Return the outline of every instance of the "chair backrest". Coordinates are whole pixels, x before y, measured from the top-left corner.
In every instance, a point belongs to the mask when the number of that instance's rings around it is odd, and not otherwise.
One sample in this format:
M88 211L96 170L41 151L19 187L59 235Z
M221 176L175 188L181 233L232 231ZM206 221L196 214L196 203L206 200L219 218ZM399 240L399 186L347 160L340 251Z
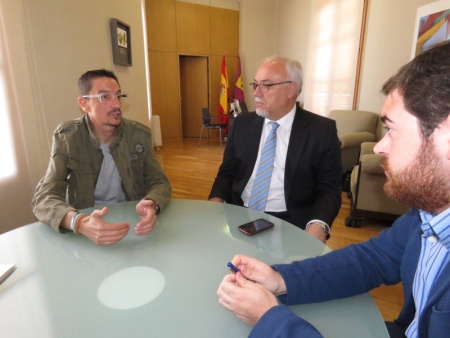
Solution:
M201 109L202 113L202 123L206 125L209 124L211 124L211 117L210 113L209 108L203 108Z
M248 108L245 102L239 102L240 107L241 111L242 114L247 113L248 113Z
M350 110L332 110L328 117L335 120L337 128L338 134L343 134L355 132L369 132L373 134L376 134L379 117L379 115L373 112L366 111Z
M384 127L383 121L381 120L381 116L379 116L375 135L376 137L376 141L378 141L382 139L387 132L387 129L385 128Z

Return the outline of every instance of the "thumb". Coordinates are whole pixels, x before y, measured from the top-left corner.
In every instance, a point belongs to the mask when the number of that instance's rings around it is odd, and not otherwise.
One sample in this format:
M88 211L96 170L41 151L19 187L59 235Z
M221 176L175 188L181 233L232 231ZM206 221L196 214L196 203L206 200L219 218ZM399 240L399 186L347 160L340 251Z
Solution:
M94 210L91 215L91 216L95 217L100 218L104 216L108 213L108 208L106 207L104 207L100 210Z
M237 285L241 287L245 287L249 285L247 284L251 282L251 281L244 277L241 272L237 272L235 275Z

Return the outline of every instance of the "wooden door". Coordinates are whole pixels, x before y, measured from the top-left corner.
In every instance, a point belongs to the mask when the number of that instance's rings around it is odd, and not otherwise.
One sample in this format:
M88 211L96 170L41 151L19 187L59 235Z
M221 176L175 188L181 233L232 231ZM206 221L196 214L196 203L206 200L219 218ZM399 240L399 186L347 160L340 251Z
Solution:
M208 72L208 57L198 56L180 56L180 82L181 104L182 128L182 134L183 138L198 138L200 133L201 123L201 108L208 107L209 97Z

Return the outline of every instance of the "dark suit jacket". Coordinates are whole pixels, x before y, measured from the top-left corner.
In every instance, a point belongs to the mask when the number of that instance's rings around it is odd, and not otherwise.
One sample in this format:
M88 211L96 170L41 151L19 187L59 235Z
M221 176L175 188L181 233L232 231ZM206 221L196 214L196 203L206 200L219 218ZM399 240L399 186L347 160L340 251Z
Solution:
M293 123L286 159L285 170L285 195L288 217L280 217L301 228L305 228L307 222L313 219L319 219L331 226L339 210L341 203L342 181L342 168L339 143L335 121L312 113L297 107ZM211 191L209 198L219 197L228 203L238 205L243 205L241 195L253 171L257 158L264 119L253 112L241 115L236 118L229 134L223 160Z

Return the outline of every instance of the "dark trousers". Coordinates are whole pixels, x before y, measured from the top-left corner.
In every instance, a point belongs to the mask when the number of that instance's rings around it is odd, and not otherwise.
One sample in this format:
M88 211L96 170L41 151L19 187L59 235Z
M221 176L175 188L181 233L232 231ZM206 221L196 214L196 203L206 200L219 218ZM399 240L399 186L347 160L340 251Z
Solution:
M287 211L279 212L272 212L266 211L265 213L276 217L281 219L289 223L293 224L297 226L291 218L288 212ZM304 229L303 227L302 229Z
M390 338L405 338L405 332L407 328L407 326L405 326L398 324L395 322L391 322L385 321L385 322Z

